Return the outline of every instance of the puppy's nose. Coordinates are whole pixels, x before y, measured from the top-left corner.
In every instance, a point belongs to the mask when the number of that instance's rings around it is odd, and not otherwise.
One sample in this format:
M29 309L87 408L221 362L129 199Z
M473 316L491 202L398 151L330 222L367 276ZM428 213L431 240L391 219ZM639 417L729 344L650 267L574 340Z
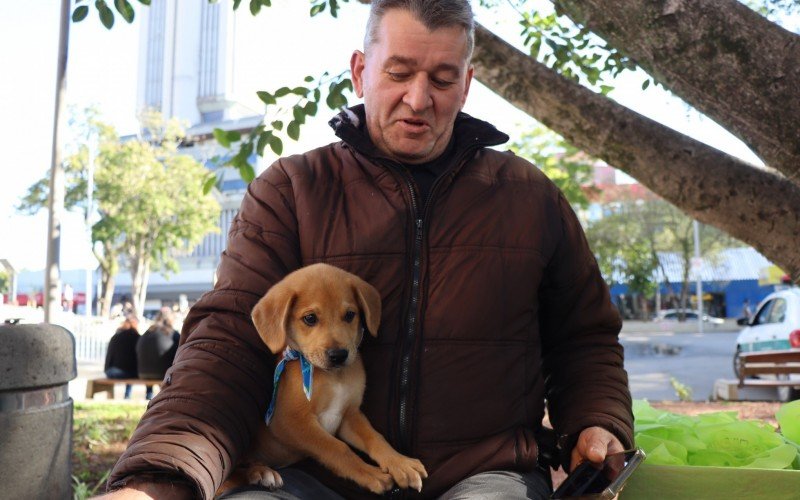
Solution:
M333 366L338 366L344 364L348 357L348 351L345 349L328 349L326 352L329 359Z

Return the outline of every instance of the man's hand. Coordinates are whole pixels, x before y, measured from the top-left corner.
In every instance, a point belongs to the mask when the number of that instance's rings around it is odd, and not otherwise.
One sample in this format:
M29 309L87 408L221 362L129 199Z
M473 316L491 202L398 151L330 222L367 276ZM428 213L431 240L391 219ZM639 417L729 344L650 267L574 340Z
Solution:
M156 500L160 499L181 500L189 500L193 498L193 492L191 488L183 484L159 483L132 482L127 486L123 488L98 497L94 497L94 500Z
M595 426L584 429L579 436L576 444L571 453L570 473L581 463L587 460L598 464L602 462L608 454L616 453L624 451L624 448L620 441L610 432L603 428Z

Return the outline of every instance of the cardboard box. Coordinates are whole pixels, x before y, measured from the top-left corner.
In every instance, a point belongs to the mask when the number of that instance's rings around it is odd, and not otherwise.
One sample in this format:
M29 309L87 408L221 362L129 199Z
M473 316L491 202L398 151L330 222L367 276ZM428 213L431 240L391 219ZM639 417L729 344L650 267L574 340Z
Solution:
M620 500L639 500L643 499L664 500L730 500L739 499L756 500L760 499L781 500L800 500L800 470L785 470L719 467L689 466L671 466L642 464L629 479L619 497Z

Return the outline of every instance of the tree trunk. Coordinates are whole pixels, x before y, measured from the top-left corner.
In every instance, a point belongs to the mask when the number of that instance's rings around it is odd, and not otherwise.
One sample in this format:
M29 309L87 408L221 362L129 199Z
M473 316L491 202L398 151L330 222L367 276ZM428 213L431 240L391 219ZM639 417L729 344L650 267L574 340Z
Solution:
M554 4L576 22L588 28L633 59L659 82L699 110L712 118L746 143L771 167L781 172L796 183L800 183L800 61L800 37L771 22L736 0L553 0Z
M101 275L101 308L100 315L104 318L109 318L112 304L115 285L115 275L102 272Z
M557 74L507 43L483 27L478 26L473 60L476 78L508 101L560 134L576 146L626 172L661 196L700 221L717 227L752 246L792 275L795 280L800 280L800 251L797 246L800 235L800 187L781 176L755 167L640 115Z

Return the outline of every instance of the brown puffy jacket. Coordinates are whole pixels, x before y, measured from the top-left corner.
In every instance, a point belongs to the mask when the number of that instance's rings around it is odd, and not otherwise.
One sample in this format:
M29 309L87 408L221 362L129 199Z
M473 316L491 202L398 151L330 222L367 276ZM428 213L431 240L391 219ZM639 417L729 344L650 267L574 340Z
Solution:
M363 409L372 423L399 451L421 459L430 474L423 487L423 497L437 496L459 479L481 471L503 469L527 470L535 466L537 449L532 433L541 426L546 397L552 424L560 435L573 436L587 426L600 425L614 432L626 446L632 443L631 403L618 335L621 323L577 219L561 193L539 170L518 156L485 148L508 139L489 124L460 113L456 123L456 162L432 187L425 212L405 168L379 155L356 125L364 109L359 106L331 121L342 141L301 155L281 159L251 183L229 233L228 246L221 259L216 286L196 303L185 322L178 355L110 478L110 484L122 484L126 477L143 473L181 474L194 483L203 497L211 497L262 422L270 392L274 360L257 335L249 317L252 307L271 285L296 268L323 261L357 274L380 290L384 307L378 338L366 338L361 349L368 377ZM349 499L362 495L354 484L333 477L314 463L303 464Z

